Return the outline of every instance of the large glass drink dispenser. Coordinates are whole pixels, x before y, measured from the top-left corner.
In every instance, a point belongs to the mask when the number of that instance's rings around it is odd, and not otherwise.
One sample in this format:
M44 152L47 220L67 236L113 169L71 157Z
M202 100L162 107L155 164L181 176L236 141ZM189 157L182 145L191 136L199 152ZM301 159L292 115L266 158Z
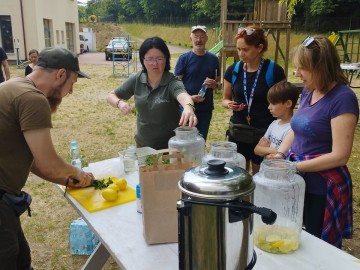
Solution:
M203 159L203 165L206 165L208 161L213 159L217 159L225 161L227 166L236 166L240 167L244 169L246 168L246 160L244 156L239 153L237 153L237 146L235 143L227 141L217 141L219 142L215 142L211 143L211 146L210 153L206 154Z
M200 165L203 157L205 153L205 140L199 134L197 128L193 127L179 127L174 130L176 135L169 140L168 145L170 149L174 148L183 154L186 161L195 163Z
M275 223L271 225L266 225L257 217L255 217L254 228L254 242L256 246L265 251L273 253L288 253L298 249L300 242L300 236L302 228L305 187L305 183L302 177L296 173L294 163L286 160L265 160L261 163L260 170L253 178L256 184L256 188L254 192L254 204L260 207L262 206L271 208L277 215L277 219Z

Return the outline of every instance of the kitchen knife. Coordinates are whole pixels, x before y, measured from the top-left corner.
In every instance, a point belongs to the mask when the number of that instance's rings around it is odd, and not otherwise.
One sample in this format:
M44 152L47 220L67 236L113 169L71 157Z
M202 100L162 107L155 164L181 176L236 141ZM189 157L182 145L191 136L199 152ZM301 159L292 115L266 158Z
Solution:
M100 180L92 179L90 185L88 186L93 186L97 184L99 182L103 180ZM74 184L76 184L80 182L78 179L71 178L71 180L72 180Z

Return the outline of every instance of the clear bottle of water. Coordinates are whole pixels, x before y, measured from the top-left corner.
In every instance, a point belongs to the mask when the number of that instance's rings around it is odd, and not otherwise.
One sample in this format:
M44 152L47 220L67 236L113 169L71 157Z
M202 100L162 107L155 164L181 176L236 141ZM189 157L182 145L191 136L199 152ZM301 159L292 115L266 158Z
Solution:
M80 149L79 149L76 141L71 141L70 146L70 153L71 165L80 169L82 168L81 152Z
M204 84L203 82L202 87L199 92L198 95L201 95L199 96L204 97L206 93L206 89L207 89L205 82Z

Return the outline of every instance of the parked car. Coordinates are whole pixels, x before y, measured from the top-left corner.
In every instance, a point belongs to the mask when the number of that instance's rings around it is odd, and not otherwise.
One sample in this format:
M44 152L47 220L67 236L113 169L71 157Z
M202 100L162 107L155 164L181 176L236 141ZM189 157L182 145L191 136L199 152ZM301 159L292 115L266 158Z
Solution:
M80 53L89 52L89 48L87 43L88 39L86 39L84 35L80 34L79 33L80 47Z
M115 60L128 60L132 59L132 48L127 38L119 37L113 37L109 42L105 49L105 59L110 62L113 58L113 54Z

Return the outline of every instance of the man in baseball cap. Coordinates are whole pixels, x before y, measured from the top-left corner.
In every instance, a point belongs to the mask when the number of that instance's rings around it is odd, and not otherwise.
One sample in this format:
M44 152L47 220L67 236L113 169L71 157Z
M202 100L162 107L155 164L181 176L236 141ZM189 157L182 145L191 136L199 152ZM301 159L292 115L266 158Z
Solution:
M181 79L189 95L191 96L195 106L195 114L198 120L197 128L199 132L206 141L214 107L213 94L213 89L217 88L220 77L220 68L218 59L216 55L206 50L206 44L208 40L207 30L206 26L200 25L195 25L191 29L190 39L192 43L192 50L181 55L176 64L174 74L180 79Z
M29 245L21 227L20 212L16 205L19 202L29 205L32 198L22 190L26 183L30 172L50 182L76 188L86 187L90 185L93 175L71 165L60 157L54 147L51 137L52 119L51 114L55 112L64 97L73 92L73 86L77 81L78 77L90 78L80 71L77 57L70 50L59 48L45 48L40 54L38 63L30 74L25 77L15 77L0 84L0 223L0 260L1 264L0 269L31 269L31 255Z
M65 48L59 47L49 47L44 49L40 52L38 60L37 65L38 66L46 68L51 68L58 69L62 68L73 71L77 73L79 78L86 78L90 79L90 77L84 73L80 71L79 65L78 58L73 52Z

